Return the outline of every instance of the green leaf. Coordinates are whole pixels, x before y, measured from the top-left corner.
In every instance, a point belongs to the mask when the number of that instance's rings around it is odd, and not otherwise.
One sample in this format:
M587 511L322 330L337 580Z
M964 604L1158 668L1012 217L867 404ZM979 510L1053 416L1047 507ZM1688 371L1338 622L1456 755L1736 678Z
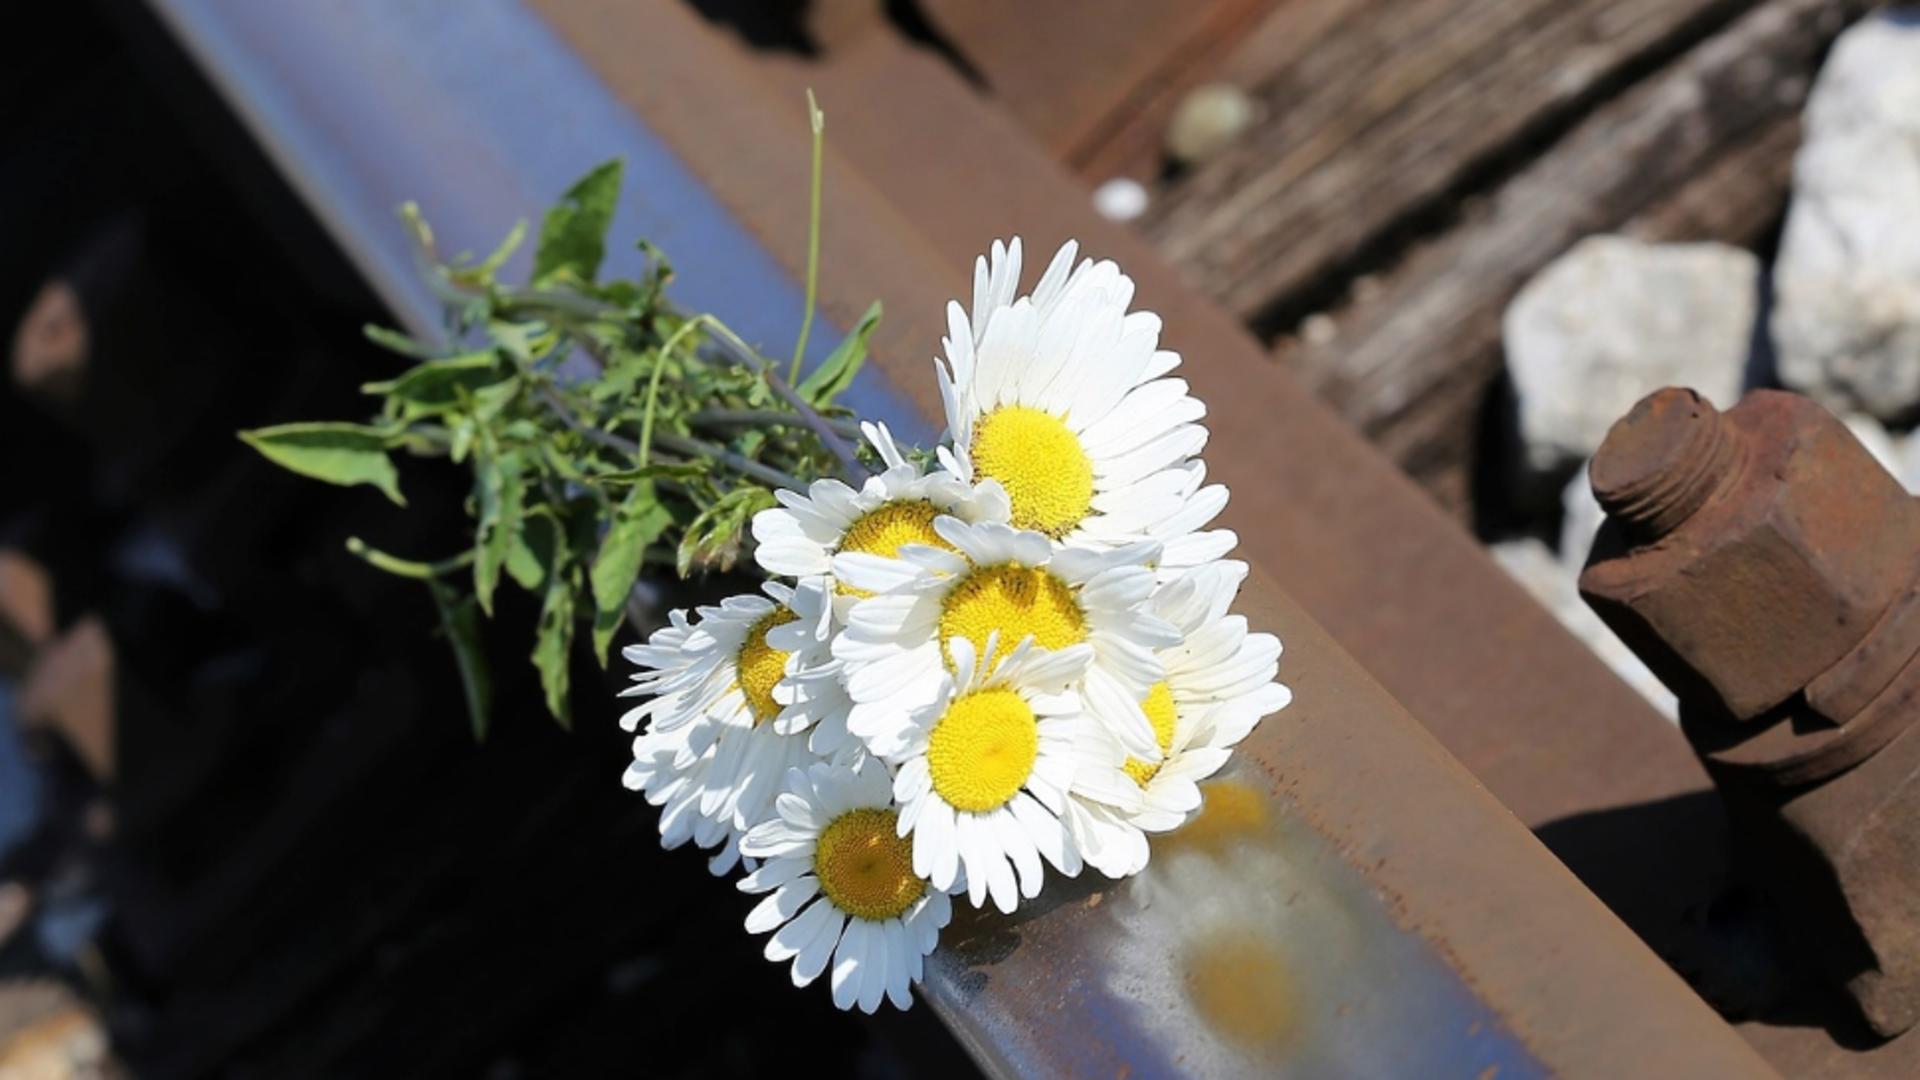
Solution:
M489 730L492 690L480 642L479 622L473 597L459 597L443 582L430 577L427 581L439 613L441 630L452 647L459 672L473 735L476 741L485 741Z
M641 379L650 373L653 363L660 362L657 350L639 351L623 347L614 349L610 362L590 390L590 398L596 402L623 401L633 397Z
M600 545L590 576L595 607L592 650L602 667L606 666L608 646L621 621L626 600L636 580L646 548L657 540L672 522L672 515L659 500L651 482L643 481L634 485L618 509Z
M500 383L512 384L512 377L501 369L498 357L490 350L443 359L426 361L415 366L394 379L364 384L361 388L363 393L386 396L400 403L402 416L410 419L442 413L458 406L468 397Z
M676 567L683 578L690 575L695 566L705 569L730 570L737 560L747 526L754 514L778 504L768 489L752 486L744 486L733 489L701 513L688 525L676 556Z
M403 223L411 234L417 247L424 253L431 254L435 249L435 241L431 228L422 215L417 203L408 200L399 207L398 213Z
M870 337L882 316L882 305L877 301L870 306L851 332L818 367L808 374L796 389L803 398L816 408L825 407L850 386L867 356Z
M448 277L459 283L477 286L491 285L496 274L523 242L527 228L525 220L519 220L492 253L478 263L450 268Z
M493 614L492 597L514 541L519 538L526 486L522 475L523 457L510 451L479 465L476 487L479 517L476 533L476 557L474 565L475 595L481 608L490 618Z
M614 159L597 167L574 184L545 218L535 259L533 280L537 285L568 271L582 283L594 281L604 255L605 239L618 200L623 171L621 159Z
M467 457L476 433L476 425L471 417L461 417L452 430L449 448L450 459L456 464L462 463Z
M550 573L537 630L536 643L531 659L538 670L548 710L564 728L571 729L569 655L575 627L573 586L566 572Z
M432 359L440 355L439 351L431 345L419 341L400 331L374 324L367 324L362 327L363 335L371 342L396 354L422 359Z
M559 542L560 528L549 508L539 507L522 515L520 526L511 539L505 563L506 572L527 592L538 592L551 573L555 556L561 549Z
M551 328L540 322L512 322L492 319L487 325L487 331L494 345L522 364L530 364L543 357L553 348L558 336Z
M291 471L329 483L347 486L365 483L376 487L397 505L406 505L398 487L398 475L387 452L389 434L378 429L356 424L329 422L299 422L241 432L239 437L271 461Z
M500 382L482 386L469 392L463 389L458 392L466 396L466 402L477 420L483 423L490 423L510 404L521 389L521 379L509 378Z

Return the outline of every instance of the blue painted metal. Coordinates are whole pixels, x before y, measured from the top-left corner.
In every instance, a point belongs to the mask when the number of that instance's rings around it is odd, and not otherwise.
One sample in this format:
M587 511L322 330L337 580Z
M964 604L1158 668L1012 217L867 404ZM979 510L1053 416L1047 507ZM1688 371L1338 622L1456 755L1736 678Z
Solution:
M628 181L611 233L606 270L638 275L645 263L632 242L644 237L666 252L678 272L670 296L686 309L719 313L744 338L775 356L787 356L804 306L804 292L664 144L619 104L540 19L512 0L315 0L267 4L249 0L150 0L295 189L402 323L416 335L438 334L441 307L420 276L411 241L395 215L402 202L417 201L444 251L490 251L516 220L536 221L574 179L608 158L624 158ZM925 420L869 365L842 401L862 415L887 421L904 440L927 443L933 435ZM820 314L807 362L822 360L844 330ZM806 192L795 191L794 220L804 226ZM525 250L509 270L528 266Z

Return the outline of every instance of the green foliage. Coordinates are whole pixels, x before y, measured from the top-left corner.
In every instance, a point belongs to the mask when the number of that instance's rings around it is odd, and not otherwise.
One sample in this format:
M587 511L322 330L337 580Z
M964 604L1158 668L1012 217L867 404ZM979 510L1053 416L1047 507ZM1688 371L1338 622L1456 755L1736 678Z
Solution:
M368 327L368 339L410 362L393 377L361 387L380 402L372 423L300 423L241 433L247 442L283 468L335 484L372 484L402 506L393 454L457 465L469 472L471 529L454 557L430 564L395 558L353 541L349 548L379 569L426 582L458 665L476 738L487 731L492 691L480 649L480 616L492 617L501 589L521 589L540 600L531 658L553 717L568 724L569 663L579 623L589 621L592 651L603 666L636 581L648 566L675 567L681 575L732 568L749 548L751 516L775 503L772 491L858 470L844 442L852 425L835 403L863 362L878 306L797 389L781 379L776 367L714 317L677 311L662 296L671 271L661 254L642 243L649 267L637 280L598 280L623 172L618 161L600 166L571 187L541 225L530 285L505 284L498 277L525 233L520 227L486 259L441 261L430 229L413 206L401 211L427 259L431 280L447 304L447 347L421 342L389 329Z
M395 505L406 505L399 491L397 472L387 451L400 437L392 430L349 423L306 422L285 424L241 433L240 437L273 462L301 475L343 486L370 484L380 489Z
M491 709L491 683L481 646L475 598L459 596L452 588L435 578L428 578L427 582L439 614L441 629L453 649L467 704L472 734L476 741L484 741L488 732Z
M604 667L608 643L623 618L625 604L639 574L644 553L674 523L651 478L634 483L620 504L600 543L590 574L591 589L595 612L593 650ZM764 494L758 487L740 487L722 497L721 502L742 491Z
M533 280L535 284L550 284L563 273L580 283L593 283L604 255L605 238L618 200L623 170L622 162L616 159L603 164L576 182L546 215L535 257Z
M882 305L877 301L870 306L854 329L821 365L800 382L796 389L807 402L817 407L829 406L835 397L850 387L867 354L870 337L881 319Z

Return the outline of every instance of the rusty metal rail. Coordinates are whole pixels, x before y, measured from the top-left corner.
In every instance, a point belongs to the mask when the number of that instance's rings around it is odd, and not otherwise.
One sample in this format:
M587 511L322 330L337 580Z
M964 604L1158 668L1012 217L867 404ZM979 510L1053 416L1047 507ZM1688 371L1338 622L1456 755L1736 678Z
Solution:
M1258 573L1244 598L1252 621L1283 636L1296 703L1256 733L1198 824L1159 846L1150 872L1116 887L1089 880L1055 889L1019 918L962 918L930 972L928 997L981 1067L1000 1075L1685 1075L1766 1075L1767 1066L1283 591ZM400 319L418 329L436 325L436 305L418 284L391 208L407 197L421 201L450 249L484 249L514 218L530 216L593 161L623 154L635 179L615 231L658 241L680 266L679 300L723 312L751 338L778 343L800 317L791 242L769 240L773 228L799 230L804 133L795 109L711 39L681 5L545 0L540 17L508 0L360 0L259 5L243 0L151 1ZM1344 589L1406 590L1404 606L1356 625L1355 646L1399 660L1398 683L1450 713L1442 729L1470 733L1471 705L1515 690L1471 685L1502 668L1544 705L1551 685L1512 641L1478 642L1467 673L1413 660L1411 642L1454 656L1482 628L1451 626L1419 590L1461 566L1476 583L1498 579L1410 490L1280 375L1245 360L1259 353L1129 240L1112 247L1143 278L1144 301L1168 314L1168 339L1189 353L1197 388L1215 407L1214 458L1241 498L1236 519L1257 562L1289 570L1284 545L1296 542ZM910 221L837 156L830 166L828 319L842 326L870 291L889 300L883 371L860 386L857 406L920 435L931 383L924 376L940 302L962 286L963 264L927 233L953 224ZM1550 624L1508 588L1490 599L1517 640ZM1012 205L1003 224L1051 241L1070 221ZM1630 694L1573 662L1574 675L1631 711ZM1430 536L1445 536L1431 561L1393 561ZM1689 774L1655 751L1652 768L1683 789ZM1562 796L1523 810L1533 820L1570 809ZM1520 793L1525 761L1495 769ZM1410 534L1353 544L1370 529ZM1644 743L1630 724L1605 734Z

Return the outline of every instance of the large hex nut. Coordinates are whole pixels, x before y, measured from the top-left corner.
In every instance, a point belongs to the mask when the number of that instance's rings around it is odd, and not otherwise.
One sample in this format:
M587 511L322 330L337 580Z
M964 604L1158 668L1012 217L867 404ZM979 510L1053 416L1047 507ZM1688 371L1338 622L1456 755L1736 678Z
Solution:
M1610 432L1591 468L1596 494L1612 514L1581 578L1582 593L1598 613L1682 699L1717 701L1734 719L1749 720L1781 704L1854 648L1914 575L1920 543L1920 507L1836 419L1816 404L1797 395L1758 390L1724 416L1686 391L1662 391L1643 402Z

